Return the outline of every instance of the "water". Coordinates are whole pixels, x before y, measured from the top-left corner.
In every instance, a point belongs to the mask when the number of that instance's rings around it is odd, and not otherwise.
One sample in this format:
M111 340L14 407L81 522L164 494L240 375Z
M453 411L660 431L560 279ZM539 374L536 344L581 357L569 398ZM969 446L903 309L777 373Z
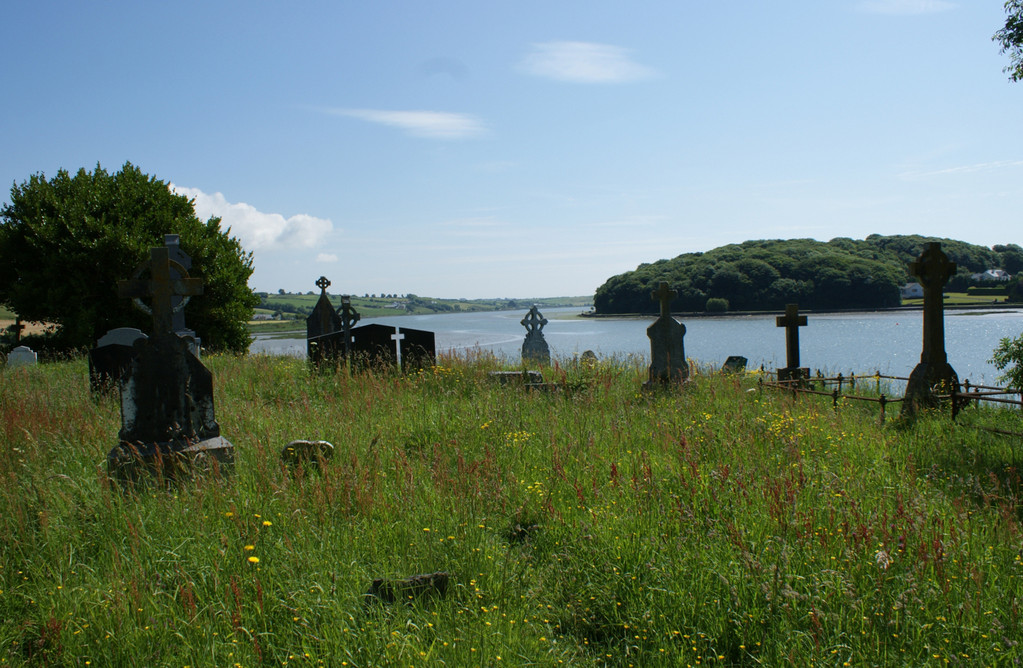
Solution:
M844 314L808 314L808 326L800 328L800 364L829 373L880 373L895 376L907 376L919 361L922 344L922 311ZM688 328L684 339L686 355L703 363L719 367L730 354L748 357L750 367L764 366L769 369L785 365L785 330L775 327L775 315L679 318ZM358 324L376 323L435 331L438 352L463 352L477 347L517 363L526 330L519 324L526 311L420 315L365 319ZM649 360L649 342L645 331L654 318L576 318L580 308L545 309L544 314L550 321L543 331L555 359L566 359L592 349L600 357L639 355ZM968 379L975 384L998 384L998 372L988 361L1001 338L1023 334L1023 309L986 312L950 309L945 312L946 347L949 361L961 379ZM255 353L305 355L305 338L270 339L260 335L249 349Z

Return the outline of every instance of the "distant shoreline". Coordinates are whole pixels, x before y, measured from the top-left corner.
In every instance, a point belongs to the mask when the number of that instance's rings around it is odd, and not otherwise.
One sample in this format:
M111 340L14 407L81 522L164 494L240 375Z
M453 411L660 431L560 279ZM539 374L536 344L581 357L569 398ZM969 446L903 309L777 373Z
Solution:
M870 309L800 309L800 314L855 314L905 312L920 311L924 308L922 304L896 307L882 307ZM696 312L672 312L671 315L686 318L731 317L775 315L784 314L784 310L765 310L761 311L735 311L713 312L702 311ZM981 304L947 305L944 310L1018 310L1023 309L1023 303L997 302L999 303ZM655 313L643 314L639 313L617 314L600 314L593 312L582 312L579 317L599 319L603 318L620 319L648 319L658 317Z

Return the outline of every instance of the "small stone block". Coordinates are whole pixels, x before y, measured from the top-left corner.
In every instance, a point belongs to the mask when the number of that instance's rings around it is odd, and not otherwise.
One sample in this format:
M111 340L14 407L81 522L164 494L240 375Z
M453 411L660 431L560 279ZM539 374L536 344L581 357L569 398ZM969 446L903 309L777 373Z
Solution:
M404 602L410 604L417 600L432 598L445 598L450 580L448 572L439 571L434 573L414 575L401 580L375 579L364 595L364 604L390 604L398 602Z
M319 467L321 460L325 462L330 460L334 452L334 447L330 442L319 440L315 441L303 440L296 440L287 444L281 452L281 462L290 468L295 468L301 464L304 468Z
M521 371L496 371L488 373L490 377L502 385L517 384L521 384L529 386L543 384L544 382L541 372L533 370L525 370Z
M742 356L729 356L722 367L722 373L741 373L745 371L748 360Z

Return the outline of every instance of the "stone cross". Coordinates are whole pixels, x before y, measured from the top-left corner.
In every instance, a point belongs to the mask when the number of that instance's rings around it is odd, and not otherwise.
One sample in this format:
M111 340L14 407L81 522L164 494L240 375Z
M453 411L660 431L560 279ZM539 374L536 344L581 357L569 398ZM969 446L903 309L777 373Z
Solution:
M542 332L543 327L549 322L539 311L538 306L534 304L526 316L519 323L527 329L527 336L538 332Z
M948 279L955 274L957 266L942 251L938 242L930 242L915 262L910 263L909 269L918 279L924 290L923 325L923 344L920 362L913 370L907 383L902 410L903 415L912 415L921 406L933 406L937 404L936 388L942 393L950 392L959 381L953 368L948 364L945 346L943 314L944 301L943 290Z
M919 280L924 290L923 329L923 346L921 362L944 363L947 359L944 343L943 310L943 289L948 280L955 274L957 267L942 251L938 242L931 242L915 262L910 263L910 270Z
M349 358L351 354L351 332L355 324L361 319L361 315L357 312L351 304L351 299L350 295L342 295L342 305L338 312L342 325L342 329L344 337L345 357Z
M173 332L173 316L174 308L172 300L174 296L188 297L203 294L202 280L198 278L189 278L183 267L170 259L168 247L155 247L151 249L149 266L151 277L148 281L136 278L146 267L145 263L140 266L134 279L118 281L119 296L135 298L136 305L152 314L155 335ZM140 297L152 296L152 307L148 308L141 304ZM172 265L179 271L182 278L174 279L171 275Z
M321 276L314 284L321 289L321 294L325 294L326 290L331 284L330 280L323 276Z
M677 291L671 290L667 282L661 282L658 289L651 294L651 299L660 301L660 317L671 317L670 304L678 295Z
M786 327L786 365L788 369L794 369L798 368L800 364L799 353L799 333L798 328L807 325L807 317L798 313L798 304L787 304L785 315L776 317L776 327Z
M15 323L12 327L14 335L14 343L16 344L20 343L22 331L25 329L25 325L22 322L20 317L17 317Z

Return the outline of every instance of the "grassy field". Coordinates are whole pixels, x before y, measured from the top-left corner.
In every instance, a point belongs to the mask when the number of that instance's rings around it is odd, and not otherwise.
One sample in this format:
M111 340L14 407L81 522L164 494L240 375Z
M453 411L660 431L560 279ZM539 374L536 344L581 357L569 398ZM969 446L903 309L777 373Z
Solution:
M442 359L436 368L405 377L383 372L310 374L302 361L285 357L209 357L222 433L237 446L237 477L229 484L202 483L131 497L112 489L103 468L121 421L115 397L89 398L83 360L3 372L0 394L0 663L15 665L169 666L788 665L1015 665L1020 659L1023 558L1016 441L952 423L946 414L930 414L909 425L892 418L880 425L876 409L760 390L755 377L701 373L680 393L644 393L645 368L629 359L542 369L560 388L546 393L496 385L488 376L493 359ZM373 580L442 570L451 574L449 595L406 605L366 605L362 595ZM278 463L283 445L296 438L330 440L338 450L322 473L291 474ZM964 419L1021 431L1019 412L970 410Z
M949 292L945 294L944 304L947 306L964 305L980 305L997 303L1001 304L1006 302L1006 296L976 295L968 294L964 292ZM915 299L902 299L902 306L923 306L923 298L917 298Z

